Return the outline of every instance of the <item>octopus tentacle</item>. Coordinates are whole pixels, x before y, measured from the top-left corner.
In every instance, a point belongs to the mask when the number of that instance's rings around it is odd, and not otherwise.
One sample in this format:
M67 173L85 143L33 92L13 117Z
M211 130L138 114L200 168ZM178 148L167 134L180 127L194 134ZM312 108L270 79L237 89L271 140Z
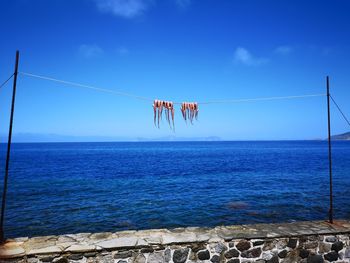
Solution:
M175 132L174 116L175 109L173 108L175 107L172 107L171 111L172 121L173 131Z
M157 100L154 100L154 102L152 106L153 106L154 114L154 125L156 126L157 112Z
M170 127L171 127L170 118L171 106L171 102L167 102L167 120Z

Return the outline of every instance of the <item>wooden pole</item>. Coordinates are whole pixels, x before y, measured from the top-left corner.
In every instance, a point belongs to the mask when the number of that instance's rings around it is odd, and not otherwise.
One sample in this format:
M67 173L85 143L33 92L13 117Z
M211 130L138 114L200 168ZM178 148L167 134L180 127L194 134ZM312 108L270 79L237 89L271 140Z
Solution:
M328 149L329 169L329 195L330 204L329 211L329 222L332 223L333 223L333 192L332 173L332 160L331 141L331 127L330 108L330 94L329 90L330 88L329 81L329 77L328 75L326 79L327 85L327 99L328 119Z
M13 125L14 109L15 105L16 89L18 72L19 56L19 51L16 51L15 69L14 72L13 90L12 97L11 111L10 120L7 149L6 164L5 170L4 183L2 199L1 215L0 222L0 243L4 242L5 238L4 231L4 218L6 202L7 187L9 170L10 156L11 145L12 139L12 129Z

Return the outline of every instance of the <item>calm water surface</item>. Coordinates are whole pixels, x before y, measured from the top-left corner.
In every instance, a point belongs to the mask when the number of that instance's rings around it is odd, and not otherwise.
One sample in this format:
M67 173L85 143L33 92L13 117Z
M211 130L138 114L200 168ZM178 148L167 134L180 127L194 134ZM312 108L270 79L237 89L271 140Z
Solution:
M287 222L295 220L327 219L328 205L328 170L327 141L294 141L292 142L146 142L124 143L64 143L14 144L13 148L9 184L5 228L8 237L29 236L83 232L114 231L129 229L170 228L182 226L209 226L263 222ZM335 218L350 218L350 142L334 142L333 147L334 169ZM1 161L1 172L3 172L6 145L2 143L0 147Z

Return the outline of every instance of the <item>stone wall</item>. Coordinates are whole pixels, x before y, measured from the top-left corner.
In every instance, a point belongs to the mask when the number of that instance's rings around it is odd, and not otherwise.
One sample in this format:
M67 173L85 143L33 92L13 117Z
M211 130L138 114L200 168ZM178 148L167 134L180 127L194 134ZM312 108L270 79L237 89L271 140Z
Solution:
M217 263L221 262L232 263L250 262L269 263L282 262L286 263L297 262L314 263L323 262L350 262L350 222L342 221L332 225L319 221L317 222L304 222L285 224L267 224L232 226L209 228L181 228L170 230L165 229L136 231L127 231L112 233L86 233L67 235L10 239L0 247L0 262L29 263L50 262L62 263L73 262L81 263L94 262L133 263L162 262L171 263L200 262Z

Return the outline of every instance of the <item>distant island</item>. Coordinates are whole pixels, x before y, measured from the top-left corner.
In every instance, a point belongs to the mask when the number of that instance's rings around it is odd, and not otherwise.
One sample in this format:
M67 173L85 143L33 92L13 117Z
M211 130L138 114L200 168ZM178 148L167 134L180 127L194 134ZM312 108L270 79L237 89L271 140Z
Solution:
M350 132L346 132L348 133L345 133L337 135L333 135L331 138L334 140L350 140Z

